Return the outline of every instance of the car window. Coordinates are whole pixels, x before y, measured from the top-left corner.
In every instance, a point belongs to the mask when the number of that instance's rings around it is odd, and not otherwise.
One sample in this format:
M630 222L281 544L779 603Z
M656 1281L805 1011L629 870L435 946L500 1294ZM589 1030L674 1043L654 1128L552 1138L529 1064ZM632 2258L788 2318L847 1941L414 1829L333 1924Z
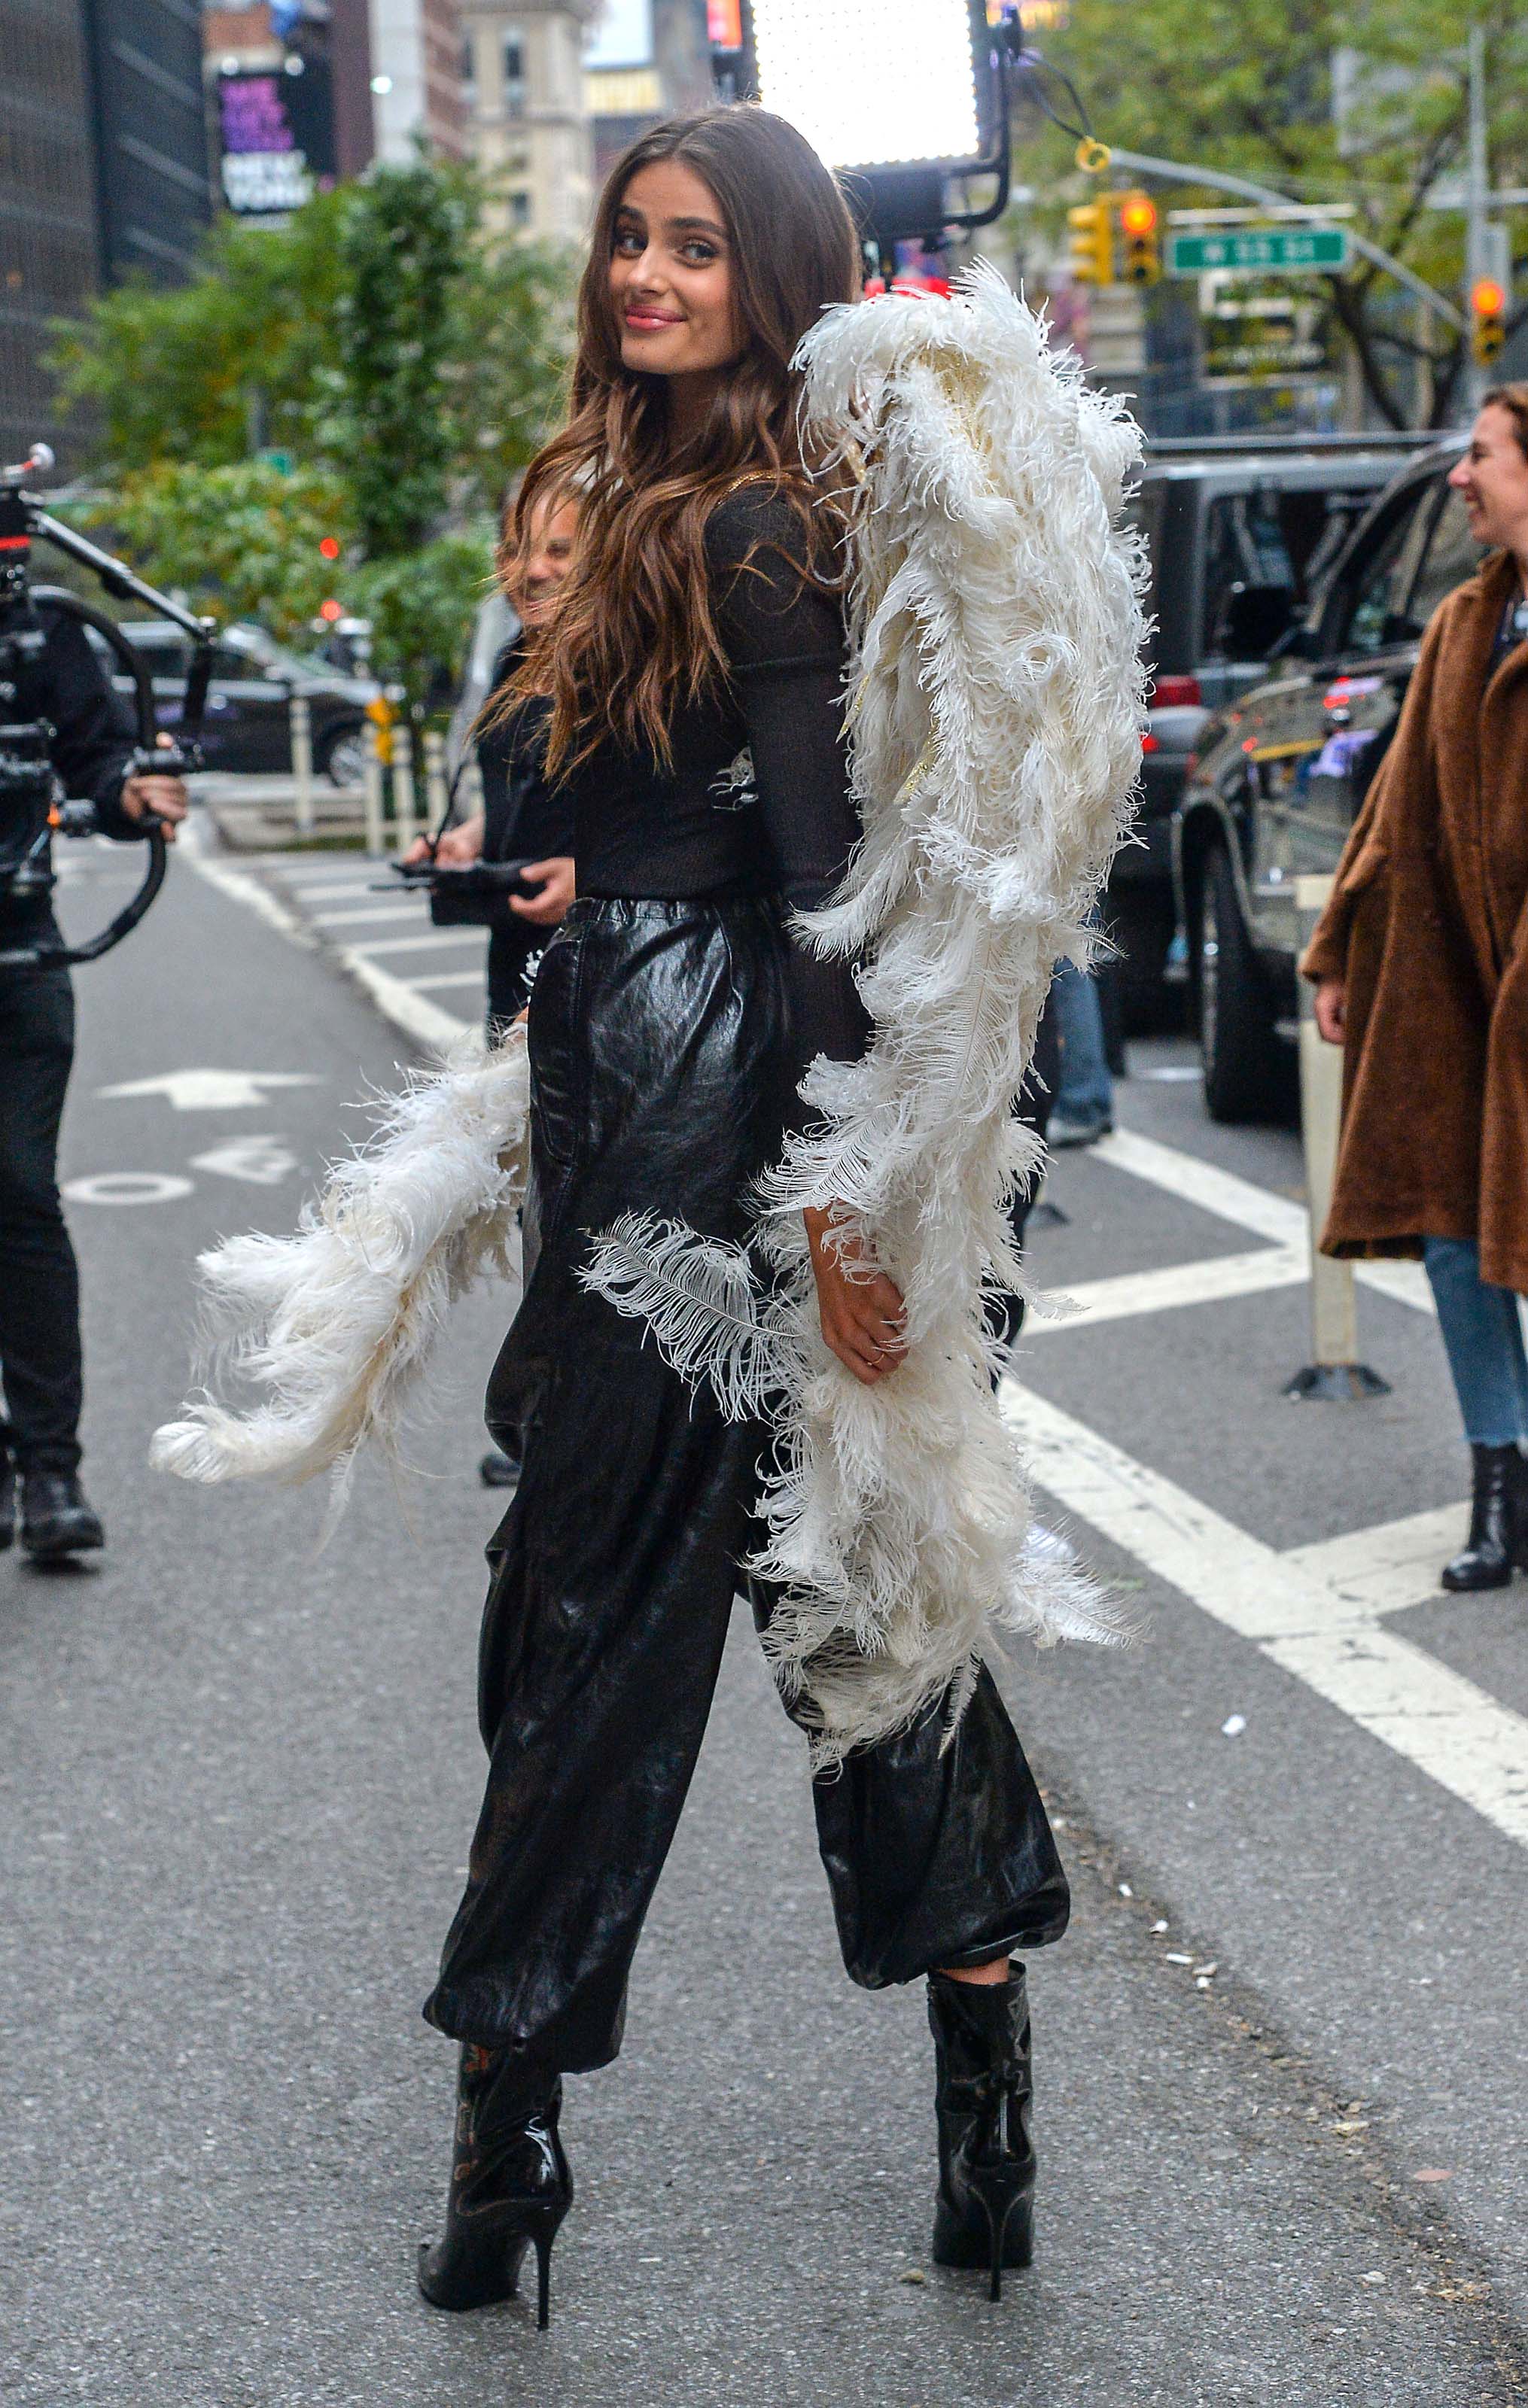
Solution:
M1263 652L1305 609L1373 497L1370 492L1339 487L1281 487L1269 480L1247 493L1216 496L1206 509L1202 645L1204 659L1247 655L1247 641L1255 636L1254 652Z
M152 677L169 679L186 676L189 642L179 630L166 624L162 627L148 629L123 628L129 641L139 653Z
M219 643L214 647L210 677L215 681L246 681L260 677L262 665L241 650L225 643Z
M1443 507L1432 523L1406 604L1406 617L1420 630L1425 627L1439 604L1461 583L1476 573L1482 556L1481 545L1471 536L1463 498L1448 488Z
M1375 550L1359 568L1348 626L1333 629L1338 651L1375 653L1416 632L1405 611L1438 508L1439 486L1434 482L1418 486L1385 526Z

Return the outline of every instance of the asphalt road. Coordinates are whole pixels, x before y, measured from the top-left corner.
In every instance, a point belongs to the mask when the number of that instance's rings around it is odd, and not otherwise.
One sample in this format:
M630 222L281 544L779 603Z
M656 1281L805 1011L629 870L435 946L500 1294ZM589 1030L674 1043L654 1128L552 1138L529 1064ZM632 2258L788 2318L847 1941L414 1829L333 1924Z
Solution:
M555 2255L552 2332L516 2305L462 2321L432 2315L413 2293L413 2244L436 2227L448 2157L453 2051L419 2021L481 1791L472 1661L493 1500L476 1483L480 1398L502 1314L491 1293L463 1308L403 1486L364 1470L338 1537L319 1553L320 1496L181 1488L144 1469L147 1435L186 1392L194 1254L223 1230L287 1226L368 1081L386 1085L413 1050L376 1002L465 1017L476 1004L466 971L383 936L368 992L364 921L302 940L184 859L144 930L79 981L82 1038L64 1149L87 1302L89 1480L111 1540L100 1564L66 1576L0 1561L7 1913L0 1956L8 2136L0 2201L0 2394L8 2408L1469 2408L1528 2398L1528 2143L1519 2038L1528 1770L1528 1586L1473 1603L1425 1590L1465 1469L1434 1325L1414 1301L1363 1292L1362 1344L1393 1393L1366 1406L1291 1406L1278 1388L1307 1354L1304 1291L1273 1263L1301 1176L1292 1138L1209 1127L1181 1047L1139 1048L1120 1119L1139 1139L1058 1164L1032 1254L1044 1281L1092 1294L1095 1312L1031 1338L1007 1400L1052 1485L1045 1509L1153 1619L1153 1637L1127 1655L1017 1656L999 1670L1060 1819L1077 1899L1072 1934L1032 1961L1043 2171L1037 2265L1000 2303L927 2262L932 2155L930 2047L917 1991L867 1997L843 1979L814 1845L803 1763L741 1616L693 1797L640 1955L621 2064L573 2085L565 2126L580 2190ZM367 908L353 864L279 877L303 916ZM125 864L101 848L76 860L70 910L116 897Z

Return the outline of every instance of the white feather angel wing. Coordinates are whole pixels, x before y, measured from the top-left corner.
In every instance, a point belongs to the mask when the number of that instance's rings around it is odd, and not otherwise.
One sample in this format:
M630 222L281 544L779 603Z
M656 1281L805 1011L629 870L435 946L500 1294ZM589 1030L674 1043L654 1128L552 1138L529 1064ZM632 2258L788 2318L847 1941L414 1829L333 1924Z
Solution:
M814 1064L802 1089L816 1119L761 1183L755 1243L772 1271L771 1302L747 1322L747 1255L684 1266L684 1232L627 1226L598 1242L589 1280L624 1312L645 1311L665 1354L690 1378L710 1378L727 1412L769 1408L777 1436L759 1506L770 1535L752 1565L778 1598L767 1641L784 1684L809 1705L823 1765L948 1698L958 1712L990 1631L1117 1641L1128 1625L1085 1577L1026 1546L1031 1512L1021 1461L993 1397L983 1306L992 1288L1024 1289L1005 1210L1016 1178L1032 1176L1038 1149L1012 1119L1057 957L1087 953L1086 916L1129 821L1140 761L1144 563L1119 521L1123 481L1140 441L1119 404L1085 387L1075 360L1051 351L1045 327L990 270L977 268L948 300L895 296L829 312L802 347L808 418L864 465L854 529L849 728L863 839L840 895L803 924L821 952L854 956L874 1034L861 1062ZM909 1354L891 1379L863 1389L822 1342L800 1210L841 1200L907 1300Z
M515 1215L526 1183L528 1073L523 1028L489 1054L471 1039L436 1073L419 1075L382 1106L374 1140L355 1155L331 1167L325 1190L293 1237L247 1236L229 1240L199 1258L208 1337L225 1367L268 1392L266 1400L238 1411L209 1396L193 1398L152 1440L153 1467L201 1482L262 1475L295 1484L329 1469L340 1488L357 1450L369 1440L395 1449L406 1407L455 1298L483 1274L515 1274Z

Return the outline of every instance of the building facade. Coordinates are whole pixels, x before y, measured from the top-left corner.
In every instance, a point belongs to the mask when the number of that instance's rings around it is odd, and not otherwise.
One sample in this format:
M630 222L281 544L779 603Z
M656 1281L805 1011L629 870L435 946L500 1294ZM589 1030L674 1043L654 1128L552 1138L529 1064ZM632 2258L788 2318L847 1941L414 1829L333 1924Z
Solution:
M68 466L78 437L54 421L51 380L42 364L52 319L76 315L90 294L133 271L169 283L189 274L213 207L202 75L201 11L195 0L0 0L0 452L14 460L33 439L48 439Z
M456 0L368 0L368 31L375 156L389 162L405 163L413 156L416 138L422 135L431 147L453 156L468 150L468 108L462 76L462 38Z
M593 153L584 91L584 49L598 0L461 0L461 58L468 145L494 190L493 217L508 231L531 238L576 244L586 233L593 194Z

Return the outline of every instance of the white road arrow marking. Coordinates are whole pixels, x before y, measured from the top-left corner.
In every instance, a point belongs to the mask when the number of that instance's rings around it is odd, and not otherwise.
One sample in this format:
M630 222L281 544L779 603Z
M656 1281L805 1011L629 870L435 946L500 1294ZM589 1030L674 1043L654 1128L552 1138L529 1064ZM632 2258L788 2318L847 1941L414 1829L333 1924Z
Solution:
M269 1073L208 1068L188 1068L110 1086L97 1092L104 1099L127 1099L164 1095L178 1111L256 1108L263 1102L265 1090L323 1083L314 1074Z
M277 1135L250 1135L236 1138L208 1152L192 1158L192 1168L228 1178L252 1183L273 1185L291 1174L297 1167L297 1160Z

